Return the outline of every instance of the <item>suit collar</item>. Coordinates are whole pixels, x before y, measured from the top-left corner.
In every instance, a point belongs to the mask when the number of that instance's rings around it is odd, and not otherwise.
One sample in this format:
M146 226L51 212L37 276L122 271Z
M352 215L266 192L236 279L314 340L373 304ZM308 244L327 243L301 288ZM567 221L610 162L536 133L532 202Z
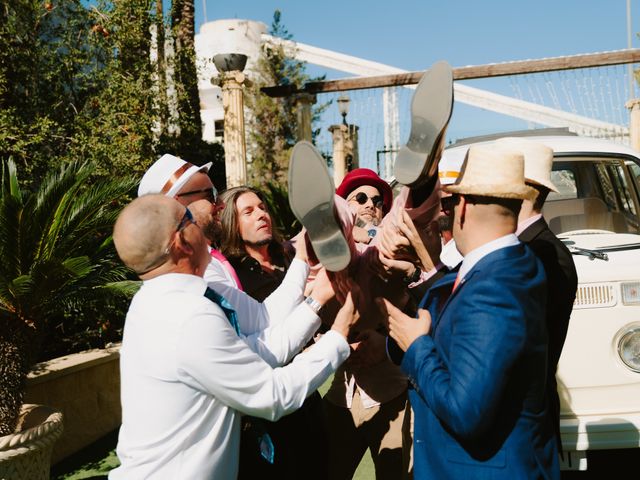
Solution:
M531 241L539 235L544 230L548 229L548 225L544 218L542 216L522 231L518 236L521 241L527 243Z

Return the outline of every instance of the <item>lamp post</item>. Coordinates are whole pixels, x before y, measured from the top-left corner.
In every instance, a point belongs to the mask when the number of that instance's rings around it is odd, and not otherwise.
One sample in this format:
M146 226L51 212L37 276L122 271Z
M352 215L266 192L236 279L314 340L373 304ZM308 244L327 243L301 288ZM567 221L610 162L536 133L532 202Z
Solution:
M358 159L357 136L358 126L348 124L346 117L349 110L350 100L347 95L341 95L337 100L338 109L342 119L342 123L330 126L328 130L332 133L333 147L334 182L337 187L342 181L346 172L358 167Z
M213 57L214 63L220 74L220 81L223 97L224 119L224 139L226 182L227 188L246 184L246 152L244 118L243 93L242 88L246 80L243 70L246 64L247 56L240 54L220 54Z
M346 121L346 117L348 113L349 109L350 100L348 96L346 95L341 95L337 100L338 108L340 115L341 113L342 119L342 124L346 126L348 125Z

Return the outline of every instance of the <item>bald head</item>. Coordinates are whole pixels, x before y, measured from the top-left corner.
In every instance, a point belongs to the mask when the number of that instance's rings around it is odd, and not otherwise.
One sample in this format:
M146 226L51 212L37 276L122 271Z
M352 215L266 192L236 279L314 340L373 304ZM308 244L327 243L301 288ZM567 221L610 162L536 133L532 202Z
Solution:
M165 253L169 242L183 213L184 209L177 201L171 198L155 194L140 197L131 202L120 214L114 226L113 238L118 255L125 264L137 273L143 273L169 259Z

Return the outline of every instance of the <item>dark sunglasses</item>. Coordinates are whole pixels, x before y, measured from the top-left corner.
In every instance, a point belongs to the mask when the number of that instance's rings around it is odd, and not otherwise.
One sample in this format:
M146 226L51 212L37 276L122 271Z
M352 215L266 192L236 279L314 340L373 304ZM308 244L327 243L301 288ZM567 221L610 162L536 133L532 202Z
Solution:
M215 187L210 187L212 188L207 188L203 189L190 191L176 194L176 197L180 197L192 195L203 194L207 196L203 197L212 203L216 202L218 197L218 193Z
M445 215L450 216L453 212L454 208L459 202L460 196L457 194L453 194L452 196L446 197L441 198L441 210Z
M141 270L142 271L137 271L138 275L143 275L157 268L164 263L167 257L169 256L171 248L175 242L175 234L180 232L185 229L188 225L190 223L197 225L192 213L188 208L185 208L185 212L183 216L177 226L173 234L170 242L161 255L155 260L146 268Z
M370 198L375 208L381 208L383 204L383 198L380 194L372 197L369 197L366 193L362 192L358 192L355 196L350 199L352 200L356 200L358 204L362 205L366 204Z
M185 212L183 216L176 229L175 233L177 233L183 230L188 224L189 223L197 224L195 220L194 219L192 212L187 208L185 208Z

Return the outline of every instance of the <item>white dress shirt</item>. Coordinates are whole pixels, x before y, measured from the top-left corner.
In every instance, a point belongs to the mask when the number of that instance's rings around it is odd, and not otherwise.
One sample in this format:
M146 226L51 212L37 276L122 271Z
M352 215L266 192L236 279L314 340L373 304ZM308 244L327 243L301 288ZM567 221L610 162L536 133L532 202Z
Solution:
M237 477L241 413L274 420L301 407L305 398L319 387L349 355L349 345L340 334L330 331L311 348L297 356L293 362L285 367L274 369L257 354L271 336L262 331L239 337L220 308L204 296L207 285L201 277L182 274L167 274L145 282L133 299L127 315L120 355L122 420L117 449L121 465L110 473L109 479L233 479ZM299 304L292 315L307 328L279 329L281 356L290 358L307 342L320 321L306 304Z
M217 285L224 285L235 288L239 287L227 268L216 258L212 257L210 263L208 264L204 274L204 279L209 283L213 283ZM208 251L211 251L210 246Z

